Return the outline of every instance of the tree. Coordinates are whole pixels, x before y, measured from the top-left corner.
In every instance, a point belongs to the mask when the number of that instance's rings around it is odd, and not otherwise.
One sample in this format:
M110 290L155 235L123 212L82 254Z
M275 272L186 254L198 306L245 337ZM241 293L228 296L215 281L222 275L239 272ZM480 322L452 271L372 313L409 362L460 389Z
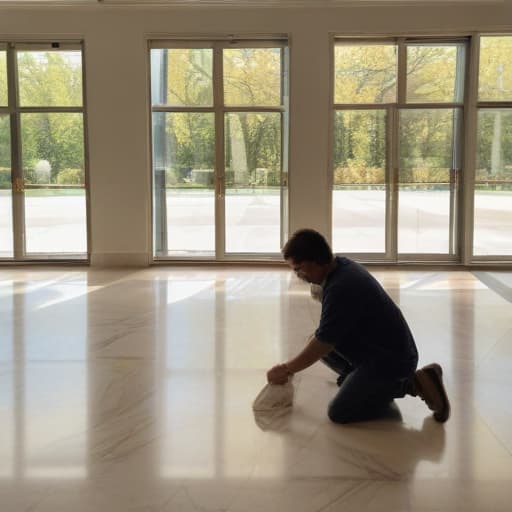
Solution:
M83 136L83 118L81 113L44 113L21 113L21 138L23 165L26 181L36 181L35 166L39 160L47 160L51 166L50 182L56 183L60 172L64 169L84 169ZM55 51L49 52L17 51L17 57L20 106L56 107L82 106L82 77L80 52Z
M231 112L225 115L225 151L227 180L243 186L256 183L256 169L263 168L279 175L281 150L280 133L280 113ZM281 106L281 48L228 48L223 51L224 104L234 107ZM166 152L169 159L165 166L178 174L178 181L186 179L184 170L194 168L214 170L214 134L213 117L206 113L174 113L166 115L167 146L159 152ZM174 49L169 50L152 50L158 52L168 52L168 74L166 98L157 98L170 106L211 107L213 103L212 49ZM155 123L161 122L155 116ZM159 80L155 75L152 80Z
M335 47L335 104L383 105L382 109L362 110L337 110L335 117L335 183L344 179L354 182L367 183L373 176L379 180L385 167L387 142L384 112L385 104L397 104L398 46L392 43L380 44L340 44ZM399 119L400 133L400 145L401 181L413 182L447 181L449 171L453 167L452 156L453 135L457 125L454 121L455 112L450 108L433 109L401 110ZM465 80L460 70L465 58L464 48L459 44L408 44L406 48L407 68L407 102L411 104L418 103L451 103L462 100L461 80Z

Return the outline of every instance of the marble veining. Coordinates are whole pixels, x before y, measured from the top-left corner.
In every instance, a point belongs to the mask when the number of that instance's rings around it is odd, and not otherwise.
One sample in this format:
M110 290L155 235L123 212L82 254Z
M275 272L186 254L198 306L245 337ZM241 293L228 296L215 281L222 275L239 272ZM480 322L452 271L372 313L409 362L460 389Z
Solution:
M435 360L442 363L453 412L445 425L435 423L423 402L410 396L396 402L396 408L383 420L344 426L331 424L325 413L330 398L336 391L335 376L319 363L294 378L294 408L276 413L253 413L251 403L265 383L265 370L300 349L316 326L321 307L309 297L309 288L284 269L157 267L141 270L41 269L1 269L0 274L0 511L5 512L211 512L458 511L510 511L512 493L512 305L509 299L512 273L394 270L373 272L402 309L416 337L423 364Z

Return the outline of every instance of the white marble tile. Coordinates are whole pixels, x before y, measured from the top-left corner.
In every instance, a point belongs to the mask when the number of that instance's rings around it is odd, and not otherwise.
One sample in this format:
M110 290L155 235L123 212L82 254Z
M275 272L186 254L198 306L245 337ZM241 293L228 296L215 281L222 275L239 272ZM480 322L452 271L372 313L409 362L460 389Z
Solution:
M180 268L154 268L138 271L5 269L0 272L0 502L2 512L189 512L231 512L438 511L509 511L512 498L512 372L512 303L469 272L375 271L376 276L400 305L418 341L422 364L437 360L443 364L446 384L452 403L452 418L442 426L433 421L423 401L410 397L396 401L401 416L372 422L343 426L331 424L326 415L327 404L336 391L334 374L319 364L295 377L295 407L278 415L254 415L250 404L265 382L265 370L300 349L317 323L321 307L309 298L309 289L284 269ZM509 283L509 276L500 274L500 283Z

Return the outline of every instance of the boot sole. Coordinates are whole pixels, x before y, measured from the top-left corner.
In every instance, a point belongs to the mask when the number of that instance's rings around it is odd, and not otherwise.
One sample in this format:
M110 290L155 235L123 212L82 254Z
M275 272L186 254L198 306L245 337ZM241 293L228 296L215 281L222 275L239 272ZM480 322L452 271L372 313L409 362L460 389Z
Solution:
M441 411L436 411L433 415L435 420L439 422L446 422L450 416L451 408L446 391L443 384L442 375L442 369L440 365L436 363L433 363L421 368L431 376L435 386L441 396L443 404L443 407Z

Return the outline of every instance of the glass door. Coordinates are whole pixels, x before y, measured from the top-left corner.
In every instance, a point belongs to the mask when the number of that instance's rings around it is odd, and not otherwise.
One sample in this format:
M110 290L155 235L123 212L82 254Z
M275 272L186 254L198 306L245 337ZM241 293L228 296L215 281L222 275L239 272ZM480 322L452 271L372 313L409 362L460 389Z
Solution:
M0 46L0 259L5 258L12 258L14 249L13 240L13 212L12 189L11 138L11 125L9 104L7 64L7 46Z
M462 167L462 129L464 106L464 86L466 62L466 40L405 39L370 41L336 40L334 47L334 76L332 224L332 243L334 251L367 260L398 261L453 260L459 257L459 189Z
M480 261L488 259L494 261L510 261L512 254L512 71L512 35L487 35L480 38L479 70L477 116L476 164L474 186L474 207L473 260Z
M406 97L399 101L398 130L398 202L397 251L400 259L427 259L454 259L459 253L458 230L459 188L462 165L461 159L462 149L461 141L466 53L465 42L406 42L403 52L406 58L404 63L404 82L400 90Z
M282 218L285 201L283 142L286 138L285 122L287 97L284 77L285 49L279 42L155 42L151 43L151 84L152 98L154 254L156 258L253 259L278 257L284 234Z
M17 260L62 259L87 259L87 208L85 179L84 118L82 79L82 52L80 43L22 44L17 42L0 51L0 233L0 256Z
M231 47L223 50L223 69L224 109L225 157L224 181L225 223L225 254L278 254L281 246L281 203L282 135L284 104L282 65L284 61L283 49L279 47Z
M156 257L212 257L215 253L215 118L213 103L213 48L203 45L191 46L184 47L151 49L151 72L154 200L154 249Z
M396 104L398 48L394 41L359 42L336 42L334 50L334 119L332 211L332 245L335 252L347 254L365 254L367 259L385 259L389 257L390 233L388 227L390 219L390 189L389 185L391 162L391 129L393 122L392 105Z

